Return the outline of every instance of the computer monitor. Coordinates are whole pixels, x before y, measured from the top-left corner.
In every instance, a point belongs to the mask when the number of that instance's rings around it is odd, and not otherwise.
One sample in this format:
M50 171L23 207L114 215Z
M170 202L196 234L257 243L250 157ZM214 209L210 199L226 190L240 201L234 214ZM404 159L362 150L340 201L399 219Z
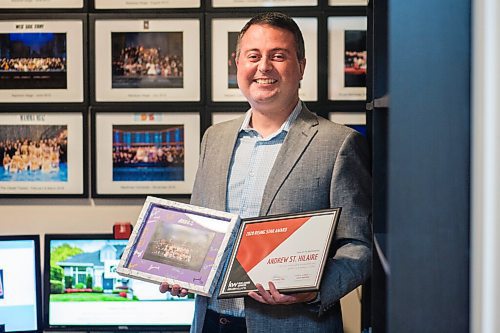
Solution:
M42 322L41 279L40 252L40 243L38 235L24 235L22 236L0 236L0 326L6 332L42 332Z
M115 240L111 234L47 234L45 238L45 254L44 277L45 288L44 299L44 316L46 329L73 330L143 331L147 330L166 331L172 330L179 331L189 330L194 312L194 296L178 297L160 293L158 285L120 276L115 271L128 240Z

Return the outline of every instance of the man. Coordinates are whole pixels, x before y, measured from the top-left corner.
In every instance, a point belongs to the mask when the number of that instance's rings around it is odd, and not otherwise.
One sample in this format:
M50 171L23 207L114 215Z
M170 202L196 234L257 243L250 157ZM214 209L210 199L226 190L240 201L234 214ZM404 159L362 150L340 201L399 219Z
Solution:
M251 292L243 299L216 300L220 281L212 298L197 296L195 316L191 332L321 332L343 332L339 299L362 283L369 274L371 258L371 231L369 220L371 209L371 185L367 147L361 135L350 129L316 116L299 100L298 91L306 63L302 34L294 21L286 15L278 13L264 13L256 16L245 25L238 38L236 59L238 85L251 106L245 117L213 126L207 130L203 138L199 166L191 200L192 204L239 214L242 218L287 213L295 213L342 206L342 212L326 265L319 293L281 294L270 281L266 286L258 285L259 292ZM169 290L174 295L185 295L188 290L164 283L159 287L162 292Z

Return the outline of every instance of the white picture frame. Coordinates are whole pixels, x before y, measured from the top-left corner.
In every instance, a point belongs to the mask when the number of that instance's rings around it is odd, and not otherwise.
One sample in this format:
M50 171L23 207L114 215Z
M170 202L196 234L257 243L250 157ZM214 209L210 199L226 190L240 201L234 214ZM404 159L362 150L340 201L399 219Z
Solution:
M228 59L229 55L229 34L239 32L250 18L240 18L236 19L222 18L213 18L211 27L212 31L212 89L211 94L213 102L242 102L246 101L245 97L237 87L230 87ZM318 46L317 42L318 20L316 17L299 17L294 19L301 30L304 38L305 48L305 54L307 62L304 75L299 92L300 99L304 101L318 101Z
M366 100L366 60L365 58L364 72L365 79L364 84L347 84L348 80L352 75L346 73L346 66L345 62L346 54L346 40L345 38L346 32L359 33L361 37L363 33L366 41L367 18L363 16L336 16L328 18L328 100ZM366 43L364 46L365 57L366 58ZM355 79L353 81L363 81Z
M200 0L135 0L94 0L94 5L95 9L149 9L188 8L200 8Z
M79 103L84 102L84 43L83 36L84 22L80 19L63 19L59 20L45 19L15 19L0 21L0 38L5 39L1 44L7 44L7 40L22 39L24 44L28 44L36 39L54 36L53 39L65 39L61 43L66 49L59 52L64 54L59 57L63 63L58 72L49 70L31 72L25 69L18 71L12 71L13 66L8 72L3 72L4 77L8 75L15 79L0 83L0 103ZM22 73L27 79L19 79L18 73ZM34 80L40 85L34 88ZM33 36L29 40L27 36ZM14 57L10 60L15 62Z
M84 4L84 0L45 0L41 1L31 0L2 0L0 3L0 8L15 9L45 9L72 8L83 8Z
M148 196L145 202L117 268L117 274L158 284L165 282L172 284L177 284L195 293L206 296L211 296L217 280L221 273L224 255L227 246L232 236L233 229L239 226L239 215ZM175 232L176 237L168 237Z
M25 112L19 113L0 113L0 141L15 141L10 137L18 135L18 140L29 140L26 148L18 146L14 154L20 156L23 163L17 158L11 157L7 169L5 161L5 154L9 145L5 145L3 168L0 173L0 196L84 196L87 192L85 160L85 122L82 112ZM28 155L25 160L24 154Z
M246 113L244 112L212 112L212 125L226 121L232 120L242 116Z
M370 0L329 0L328 3L329 6L367 6L369 1Z
M200 148L200 114L195 112L95 112L94 117L95 135L93 147L95 154L93 161L95 173L93 181L93 196L120 196L125 195L134 196L157 195L190 194L192 190L198 163ZM135 135L134 132L141 131L152 136L157 132L171 130L179 130L179 136L171 139L160 138L156 143L147 140L150 144L144 145L143 150L149 149L149 153L142 151L141 156L151 153L150 147L157 147L163 149L163 156L168 157L167 151L171 148L176 150L174 159L165 165L148 163L143 159L137 159L139 149L130 149L130 159L137 160L144 165L135 164L123 165L118 161L113 160L114 153L113 148L118 147L118 143L125 140L113 136L118 131L126 132L130 136ZM140 139L129 139L130 147L139 142ZM162 171L158 167L163 168L164 173L159 175L157 171ZM173 162L173 168L164 167ZM163 144L164 140L169 142Z
M288 6L292 7L297 6L318 6L318 0L212 0L212 7L216 8L239 7L281 7Z
M200 20L196 18L155 18L153 19L125 19L121 20L105 19L96 19L94 32L95 48L95 71L94 75L95 81L95 102L195 102L200 101ZM182 82L179 84L179 78L168 77L162 74L155 75L157 79L162 81L155 82L151 88L146 86L113 88L115 77L113 73L112 58L113 47L112 42L112 34L135 35L152 33L175 34L181 34L182 52L181 60L182 66ZM172 80L172 86L167 85ZM165 84L159 88L158 84ZM125 44L118 47L126 47ZM146 75L144 80L148 80Z

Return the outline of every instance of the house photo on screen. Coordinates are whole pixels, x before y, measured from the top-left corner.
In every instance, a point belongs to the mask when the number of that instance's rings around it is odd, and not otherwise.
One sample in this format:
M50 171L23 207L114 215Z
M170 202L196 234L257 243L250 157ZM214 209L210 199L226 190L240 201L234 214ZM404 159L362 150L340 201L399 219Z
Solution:
M45 297L46 311L46 324L47 328L96 329L163 329L184 329L190 325L194 309L194 296L174 297L167 293L160 293L157 285L120 276L115 272L120 259L127 244L127 240L114 240L112 235L98 234L66 235L48 234L45 239L46 271L45 283L49 291Z

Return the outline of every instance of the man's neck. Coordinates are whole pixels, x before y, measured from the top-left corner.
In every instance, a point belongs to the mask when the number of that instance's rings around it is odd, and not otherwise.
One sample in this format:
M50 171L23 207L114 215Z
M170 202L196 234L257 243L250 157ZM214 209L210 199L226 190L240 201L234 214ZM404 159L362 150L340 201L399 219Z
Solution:
M252 116L249 125L255 130L264 138L265 138L274 133L279 129L288 118L295 108L296 104L295 102L292 106L282 110L278 112L263 112L252 108Z

